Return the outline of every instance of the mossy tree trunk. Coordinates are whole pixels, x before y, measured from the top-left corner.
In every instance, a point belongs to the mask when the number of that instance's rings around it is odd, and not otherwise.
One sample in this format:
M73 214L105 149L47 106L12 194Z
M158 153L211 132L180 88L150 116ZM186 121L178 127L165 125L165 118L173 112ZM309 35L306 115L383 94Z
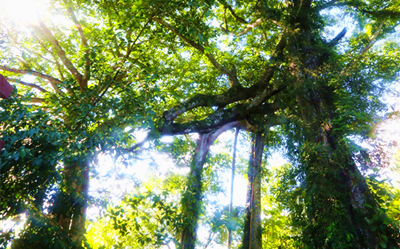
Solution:
M262 237L261 214L261 167L264 144L261 133L258 133L253 136L252 142L251 153L249 162L248 175L248 186L247 190L246 211L243 240L242 245L242 249L262 249Z
M181 202L182 210L182 215L184 223L181 232L180 245L182 249L194 249L196 242L198 222L201 213L202 199L202 177L203 167L207 157L210 147L220 134L239 125L239 122L235 121L227 124L209 133L200 134L200 136L197 142L197 147L192 159L190 173L188 178L187 189L183 195Z

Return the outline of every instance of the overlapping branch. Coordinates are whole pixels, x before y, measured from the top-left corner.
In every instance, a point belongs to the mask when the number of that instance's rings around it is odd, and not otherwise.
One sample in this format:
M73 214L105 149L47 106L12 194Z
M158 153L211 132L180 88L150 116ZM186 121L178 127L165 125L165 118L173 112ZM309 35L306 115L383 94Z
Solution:
M52 83L56 84L61 84L64 83L55 78L51 76L46 75L33 70L24 70L11 68L4 66L0 65L0 70L2 70L6 71L20 74L31 75L47 80Z
M27 83L27 82L16 79L8 78L10 77L5 77L8 81L13 82L27 86L31 87L32 88L38 89L40 91L44 93L48 93L48 91L47 91L43 88L35 84L31 83Z
M70 17L74 23L78 31L81 38L82 45L84 46L85 70L84 75L82 79L82 84L87 84L87 82L90 78L90 68L89 49L88 43L82 27L78 20L77 19L75 14L73 10L72 9L71 4L66 0L64 0L64 2L67 7L67 11Z
M40 27L36 27L37 30L44 35L47 40L51 43L56 50L59 57L63 63L64 65L70 72L78 82L82 90L86 88L87 88L87 82L86 80L84 81L82 74L79 72L68 58L65 52L58 42L56 38L53 35L50 29L46 26L42 20L39 20L39 23Z
M164 112L163 116L166 122L170 123L181 114L196 107L205 106L209 106L223 107L231 103L252 98L254 98L250 108L253 108L259 105L275 94L283 89L276 90L267 87L274 74L275 69L275 65L283 53L284 48L286 45L286 40L283 33L270 59L272 66L267 68L257 83L248 88L238 87L233 86L228 90L221 94L217 95L209 95L199 94L182 103L179 104L165 112ZM260 96L257 97L260 91L262 91Z
M234 71L235 70L230 70L220 65L212 54L208 52L206 54L204 47L201 45L189 39L183 35L174 27L173 27L162 19L156 17L152 17L152 21L153 20L160 24L171 31L192 47L196 49L207 57L211 63L219 72L228 76L234 86L240 86L240 84L238 80Z
M329 47L333 47L345 36L347 32L347 28L345 27L335 38L331 40L328 44Z
M247 25L245 29L241 32L238 33L238 36L241 36L247 33L261 24L261 18L260 18L258 19L254 22L255 23L249 24Z

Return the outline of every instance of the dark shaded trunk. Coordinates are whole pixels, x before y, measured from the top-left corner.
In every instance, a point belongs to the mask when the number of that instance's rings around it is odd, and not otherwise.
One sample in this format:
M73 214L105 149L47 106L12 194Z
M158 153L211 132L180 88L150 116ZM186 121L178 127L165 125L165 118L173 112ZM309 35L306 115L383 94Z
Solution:
M262 237L261 214L261 167L264 144L261 133L258 133L253 137L252 142L251 153L249 162L248 175L248 182L245 219L243 240L242 245L242 249L258 249L262 248Z
M77 248L82 248L85 232L85 225L88 196L89 166L87 162L84 162L80 165L74 165L64 170L62 188L63 188L59 193L53 213L55 219L62 229L67 232L71 242L71 245Z
M305 173L306 191L306 207L309 224L304 229L302 238L309 248L378 248L382 242L380 237L384 229L387 233L387 225L382 224L384 218L365 181L352 158L352 150L344 138L347 127L336 124L336 128L332 123L335 119L342 118L340 112L336 112L341 95L335 93L336 88L327 78L329 68L325 67L323 63L335 58L330 48L336 45L338 41L344 37L346 29L342 30L331 42L327 43L306 24L313 22L311 14L308 10L310 6L310 1L295 1L294 5L298 7L293 24L299 23L299 35L291 40L288 47L293 49L293 58L289 64L296 90L296 100L300 110L296 112L303 120L297 124L301 127L297 132L303 135L296 137L301 145L297 153ZM357 93L357 88L353 88L349 92ZM352 80L341 77L341 81ZM377 225L373 225L373 220L377 221ZM343 70L336 69L339 74ZM318 76L326 73L325 77ZM383 230L379 231L378 227Z
M49 209L49 214L43 214L41 209L42 205L37 206L37 211L33 210L26 215L28 219L27 224L32 229L25 229L18 239L14 240L11 249L29 249L44 248L79 249L83 248L83 244L85 233L85 215L87 206L88 194L88 177L89 171L87 162L84 162L79 165L74 165L65 169L62 175L63 179L61 183L53 204ZM49 238L53 238L51 241Z

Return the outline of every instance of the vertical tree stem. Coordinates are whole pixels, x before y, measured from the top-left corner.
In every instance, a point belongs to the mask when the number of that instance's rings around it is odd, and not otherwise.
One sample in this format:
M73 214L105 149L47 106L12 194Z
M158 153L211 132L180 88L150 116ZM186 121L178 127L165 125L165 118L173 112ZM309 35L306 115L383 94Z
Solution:
M243 239L241 248L246 249L262 249L261 216L261 167L264 144L262 137L262 134L259 132L253 135L252 141L251 152L249 163L248 176L248 184L246 205L246 209Z
M234 180L235 172L235 166L236 152L237 140L240 129L238 126L236 129L234 141L233 150L232 165L231 184L231 189L230 194L231 192L229 210L230 220L232 219L232 215L233 197ZM231 247L232 235L232 229L230 225L228 228L229 233L228 244L228 249L232 248Z

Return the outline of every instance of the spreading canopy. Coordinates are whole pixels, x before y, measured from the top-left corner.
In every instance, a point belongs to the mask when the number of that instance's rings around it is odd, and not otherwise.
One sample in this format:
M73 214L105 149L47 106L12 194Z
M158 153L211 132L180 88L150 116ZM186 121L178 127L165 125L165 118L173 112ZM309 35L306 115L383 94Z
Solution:
M349 135L369 135L375 113L382 108L379 97L389 83L398 78L400 54L399 43L386 38L398 29L400 17L399 1L313 1L309 0L277 1L139 1L127 0L113 1L53 0L41 4L40 15L30 22L20 23L5 15L1 17L0 50L0 73L18 89L11 98L0 102L0 127L5 146L0 156L1 197L0 218L7 218L26 211L40 213L44 202L54 188L61 192L50 213L59 219L59 224L67 224L62 217L76 217L83 212L87 195L80 193L87 189L88 168L99 152L115 151L134 155L143 146L125 128L143 129L148 132L147 140L156 140L163 135L176 135L192 133L213 134L212 140L225 130L240 126L251 132L266 133L272 127L281 128L288 141L288 151L293 160L306 167L301 170L310 178L314 174L313 167L335 171L338 162L332 163L333 155L344 155L344 175L357 170L351 161L351 150L346 139ZM58 210L60 198L65 202L81 204L70 205L70 210ZM339 22L342 16L352 19L356 25ZM322 154L330 154L325 161L317 157ZM349 177L342 185L349 184L355 178Z

